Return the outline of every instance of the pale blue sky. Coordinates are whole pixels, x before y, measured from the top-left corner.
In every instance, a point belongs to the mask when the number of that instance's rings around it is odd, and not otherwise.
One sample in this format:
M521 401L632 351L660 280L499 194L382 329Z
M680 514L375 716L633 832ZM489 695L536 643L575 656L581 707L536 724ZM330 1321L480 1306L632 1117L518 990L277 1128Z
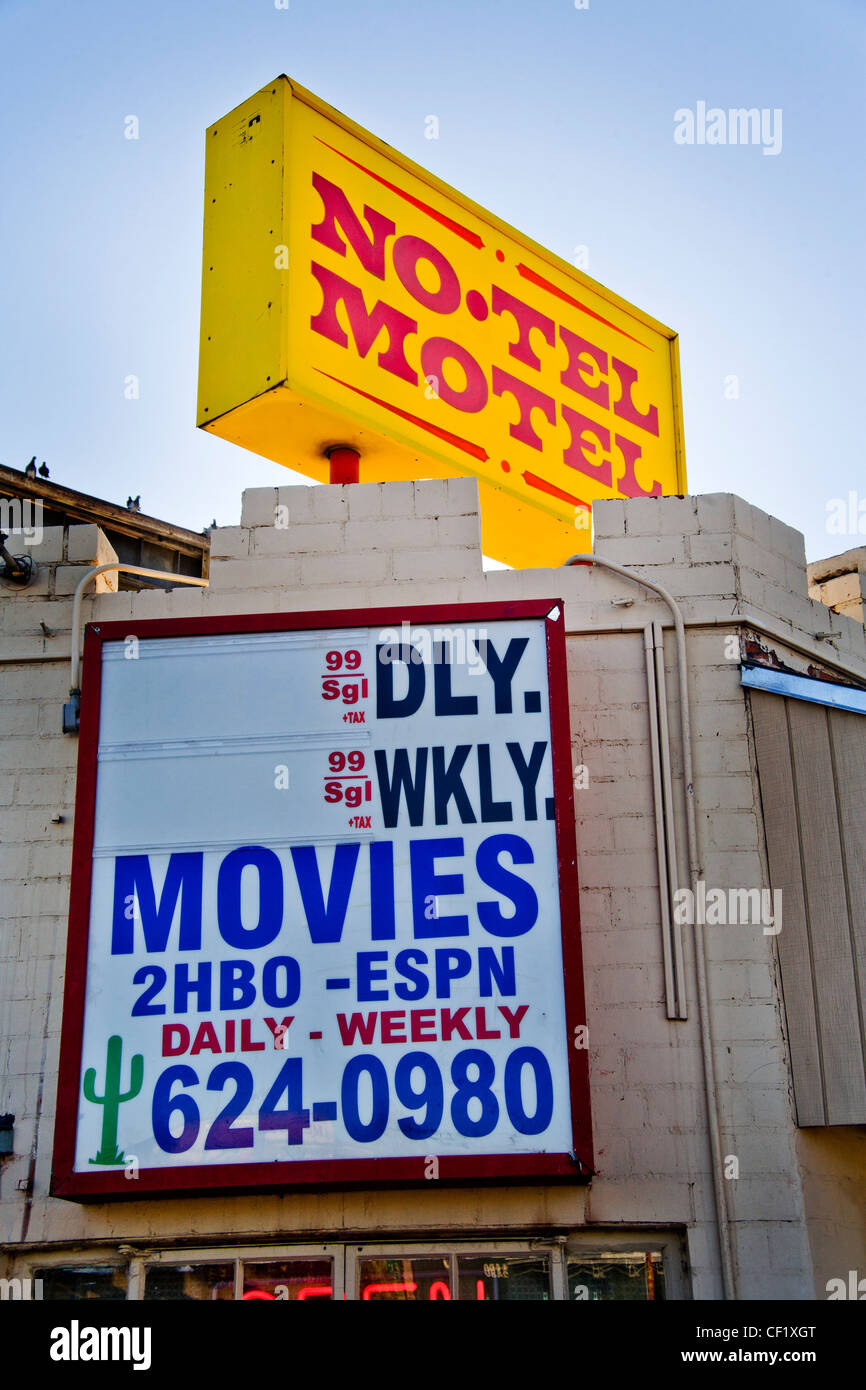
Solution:
M297 480L288 471L195 430L204 129L282 71L566 259L580 244L589 247L589 274L680 332L689 484L692 492L735 491L805 532L810 560L857 544L858 537L827 534L827 500L866 490L862 442L864 331L864 74L866 7L862 0L597 0L579 11L572 0L354 0L291 0L287 11L268 0L0 1L0 101L3 109L0 331L0 461L21 468L35 451L59 482L120 502L140 492L143 510L193 528L238 522L242 487ZM755 146L679 146L673 140L675 110L706 105L782 109L782 150L775 158ZM124 139L124 117L139 116L140 140ZM124 378L140 377L140 400L124 399ZM425 117L439 116L440 139L425 140ZM725 378L738 377L739 400L725 399Z

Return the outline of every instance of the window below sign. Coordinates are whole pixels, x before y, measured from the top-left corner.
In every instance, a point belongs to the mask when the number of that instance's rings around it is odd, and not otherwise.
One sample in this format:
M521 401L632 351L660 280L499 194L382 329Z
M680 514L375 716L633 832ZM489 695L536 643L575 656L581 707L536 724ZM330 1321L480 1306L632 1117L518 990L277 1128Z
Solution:
M354 1245L338 1244L178 1250L132 1256L128 1265L88 1264L46 1263L22 1268L21 1275L34 1278L33 1289L9 1296L77 1300L105 1300L326 1302L330 1301L475 1302L522 1301L661 1301L689 1297L680 1237L674 1233L660 1230L635 1233L573 1231L569 1236L537 1239Z
M329 1301L333 1299L333 1273L331 1260L312 1260L290 1259L257 1263L243 1261L243 1301L286 1301Z
M34 1270L35 1279L42 1282L37 1296L47 1301L84 1300L116 1301L127 1299L127 1272L125 1267L81 1265L77 1266L56 1266Z
M548 1256L500 1255L457 1256L459 1299L472 1301L542 1301L551 1299L550 1262Z
M152 1265L146 1268L144 1300L232 1300L234 1296L234 1261L222 1263L197 1264Z
M663 1262L659 1252L640 1251L569 1255L567 1263L569 1300L660 1301L665 1300L665 1283Z
M450 1259L446 1256L435 1258L398 1258L392 1258L359 1261L359 1295L362 1301L430 1301L451 1299Z

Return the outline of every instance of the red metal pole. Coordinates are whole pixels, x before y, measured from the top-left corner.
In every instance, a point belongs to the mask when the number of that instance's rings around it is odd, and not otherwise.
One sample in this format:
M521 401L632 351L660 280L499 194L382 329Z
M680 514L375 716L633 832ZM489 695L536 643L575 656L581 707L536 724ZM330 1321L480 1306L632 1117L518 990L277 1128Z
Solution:
M336 485L359 483L359 474L360 456L356 450L346 447L338 447L329 451L328 456L330 467L330 483Z

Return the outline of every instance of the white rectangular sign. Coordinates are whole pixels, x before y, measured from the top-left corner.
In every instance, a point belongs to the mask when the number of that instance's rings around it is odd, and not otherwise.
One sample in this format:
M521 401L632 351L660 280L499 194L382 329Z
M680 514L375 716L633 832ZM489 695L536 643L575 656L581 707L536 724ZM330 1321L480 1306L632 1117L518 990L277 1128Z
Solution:
M586 1175L589 1162L585 1059L568 748L553 747L550 671L565 662L561 606L555 601L477 609L424 621L424 612L322 615L105 626L88 635L54 1191L71 1196L314 1181L424 1180L493 1175ZM565 925L570 978L565 988L561 879L575 914ZM567 775L556 787L556 752Z

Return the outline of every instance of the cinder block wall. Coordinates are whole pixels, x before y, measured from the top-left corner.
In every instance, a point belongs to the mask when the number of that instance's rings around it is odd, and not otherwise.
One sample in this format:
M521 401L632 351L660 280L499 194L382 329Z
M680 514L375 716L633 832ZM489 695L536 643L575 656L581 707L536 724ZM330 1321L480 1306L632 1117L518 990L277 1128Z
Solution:
M866 546L860 546L843 553L811 563L807 569L810 596L840 614L862 623L866 622Z
M201 1240L328 1238L463 1230L472 1236L579 1226L673 1226L685 1231L694 1297L720 1296L696 1002L693 943L685 932L691 1016L684 1023L666 1020L642 626L669 617L663 604L630 581L587 568L483 572L476 484L469 479L376 485L270 488L245 492L240 526L213 531L209 589L99 594L85 604L87 619L98 620L554 597L565 600L574 763L588 768L588 785L577 792L577 822L597 1172L590 1189L524 1187L377 1193L326 1193L74 1205L48 1197L62 996L76 740L60 733L60 707L66 695L71 593L85 566L109 559L97 528L78 527L45 539L36 586L0 601L0 789L2 928L0 1002L1 1109L15 1113L15 1154L0 1176L0 1239L21 1250L21 1242L169 1241L192 1224ZM730 495L602 503L595 508L595 551L663 582L693 624L688 641L703 879L712 887L767 886L747 704L726 639L746 626L741 614L762 612L794 636L827 628L828 611L807 598L804 554L799 534ZM774 944L759 926L707 929L725 1154L738 1159L739 1177L727 1185L741 1298L812 1298L816 1289L797 1157ZM866 670L863 628L834 616L840 653ZM667 671L675 776L680 777L675 653L668 633ZM681 881L686 883L683 824Z

